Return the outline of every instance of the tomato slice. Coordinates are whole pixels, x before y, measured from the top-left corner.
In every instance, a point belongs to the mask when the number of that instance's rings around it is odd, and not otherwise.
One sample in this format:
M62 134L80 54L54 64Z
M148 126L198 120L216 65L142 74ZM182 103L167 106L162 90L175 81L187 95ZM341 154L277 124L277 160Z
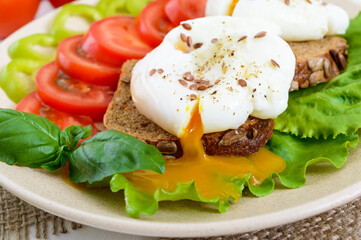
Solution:
M84 116L74 115L56 110L56 109L52 108L41 101L37 93L38 92L32 92L20 101L15 110L26 112L33 113L41 116L53 122L57 125L63 130L72 125L80 125L84 127L89 125L92 126L92 133L91 137L98 133L99 131L90 117Z
M65 73L71 77L81 80L85 82L101 85L110 86L114 89L116 89L121 70L121 68L97 61L94 59L89 57L85 54L81 48L81 44L83 39L83 35L78 35L66 39L60 42L57 53L57 61L60 67Z
M59 67L56 62L51 62L40 69L36 77L36 84L38 95L44 103L58 110L73 114L89 116L96 120L101 121L112 98L113 92L111 88L107 86L101 86L87 83L70 77L61 72Z
M166 34L175 27L170 21L166 15L164 9L169 0L155 0L147 5L142 11L137 20L137 28L140 34L147 43L153 47L157 47L163 40Z
M146 54L153 49L142 40L135 28L135 18L130 16L117 16L103 19L92 24L83 42L82 48L87 55L103 62L118 66L122 66L123 62L129 59L142 59Z
M166 15L174 25L178 25L181 23L180 22L192 19L203 17L205 16L205 12L207 0L200 0L196 1L192 0L171 0L166 4L165 9L165 13Z
M37 11L40 1L41 0L24 0L20 1L10 0L1 0L0 3L0 40L5 38L13 32L19 28L32 20Z
M75 0L49 0L51 4L52 4L54 8L57 8L67 3L74 1Z

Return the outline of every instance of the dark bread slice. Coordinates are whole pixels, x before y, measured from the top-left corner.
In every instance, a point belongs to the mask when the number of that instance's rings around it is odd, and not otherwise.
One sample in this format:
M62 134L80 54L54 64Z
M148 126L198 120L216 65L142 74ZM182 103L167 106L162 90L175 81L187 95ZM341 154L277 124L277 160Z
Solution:
M137 61L133 60L126 62L123 66L122 73L117 90L114 95L113 99L109 106L106 114L104 118L104 124L109 129L115 129L131 135L143 141L156 146L162 153L179 157L183 154L179 139L175 136L167 132L138 112L131 98L130 87L131 71ZM203 145L205 150L208 155L234 155L247 156L260 150L272 136L274 120L263 120L251 117L247 120L248 121L236 130L229 130L217 133L205 134L202 139Z
M131 79L131 71L138 60L130 60L123 65L122 72L117 90L104 118L104 123L107 128L114 129L127 133L143 141L156 146L162 153L172 155L179 158L182 154L182 150L179 139L175 136L165 131L154 123L138 112L131 98L129 83ZM347 65L347 44L345 39L338 37L327 37L317 41L289 43L296 56L297 62L295 76L290 89L291 91L316 85L322 82L329 81L340 73L340 70L345 69ZM250 117L245 124L236 130L231 130L215 133L205 134L202 139L205 150L208 155L237 155L246 156L256 152L265 145L267 141L271 138L274 124L274 120L263 120Z
M318 84L332 80L336 76L340 74L340 70L346 69L347 65L347 43L345 39L337 36L330 36L317 41L297 42L289 42L289 44L295 54L297 62L294 80L291 85L291 91L301 88L306 88L310 86L314 86Z

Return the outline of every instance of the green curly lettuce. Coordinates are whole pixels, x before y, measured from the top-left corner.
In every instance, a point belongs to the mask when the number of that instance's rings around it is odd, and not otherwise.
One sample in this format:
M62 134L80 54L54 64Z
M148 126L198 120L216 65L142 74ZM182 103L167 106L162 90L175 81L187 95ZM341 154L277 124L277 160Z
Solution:
M229 181L236 186L238 193L242 193L245 187L248 187L251 193L258 197L262 197L272 193L275 187L274 177L278 177L284 186L290 188L298 188L304 185L306 181L305 177L305 173L308 166L315 163L328 162L337 168L342 167L346 161L349 153L349 148L355 148L359 141L358 134L353 134L349 136L341 135L334 139L321 140L311 139L304 139L291 135L275 131L273 136L266 148L285 159L286 167L284 171L278 174L274 173L260 185L254 186L250 184L251 173L243 178L234 178L230 177ZM230 205L230 200L235 200L235 196L229 196L223 199L219 197L211 199L207 199L200 196L197 189L194 181L187 183L178 183L177 189L173 192L169 192L159 189L153 194L144 192L138 189L121 174L115 174L110 181L110 187L113 192L124 191L127 212L131 217L138 218L141 214L152 215L156 213L160 201L167 201L190 200L209 204L216 207L220 213L226 212Z
M361 25L361 14L351 22L350 26L345 35L350 46L349 53L349 66L346 72L340 75L330 82L291 93L287 110L275 120L275 129L282 132L294 134L303 138L310 137L326 139L331 136L334 138L340 134L354 134L361 126L361 65L361 31L359 26Z
M360 11L359 15L350 22L350 25L344 37L347 39L349 47L348 50L349 59L348 60L348 70L355 68L361 64L361 37L360 39L361 33L361 27L360 29L361 23L361 13Z
M334 139L330 138L325 140L321 139L308 138L304 139L288 134L281 133L274 131L273 136L267 145L267 148L284 159L286 163L286 168L281 173L277 174L282 184L289 188L298 188L304 185L306 181L305 176L307 167L312 164L322 162L329 162L337 168L342 167L345 163L349 154L349 148L355 148L359 142L358 134L344 135L340 135Z
M209 204L216 207L218 211L222 213L227 211L230 205L230 200L235 200L235 196L229 196L226 198L216 197L218 198L209 199L201 197L197 189L194 181L187 183L178 183L177 189L172 192L168 192L161 189L158 189L154 194L146 193L138 189L120 173L113 176L110 182L110 187L113 192L117 192L121 190L124 190L126 210L129 215L134 218L139 218L140 214L152 215L156 213L159 201L169 201L190 200ZM248 175L243 178L236 178L231 181L236 187L241 194L250 179L250 175Z

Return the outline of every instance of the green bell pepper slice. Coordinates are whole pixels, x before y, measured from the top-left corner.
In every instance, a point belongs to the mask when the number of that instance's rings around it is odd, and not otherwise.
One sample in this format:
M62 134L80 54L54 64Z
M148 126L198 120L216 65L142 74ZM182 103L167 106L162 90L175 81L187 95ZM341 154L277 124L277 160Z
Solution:
M89 29L72 29L72 26L78 26L81 24L75 24L71 25L67 24L71 17L78 17L82 18L85 22L89 24L89 25L95 21L102 19L102 15L96 7L91 6L83 4L66 4L62 9L56 17L53 22L51 28L51 33L55 38L59 42L64 39L71 36L81 34L87 31Z
M0 87L4 90L7 95L13 102L17 103L28 94L36 89L35 82L35 77L36 73L40 68L40 67L44 65L44 62L30 59L25 59L19 58L13 60L1 71L0 76Z
M143 9L148 3L152 1L153 0L126 0L126 8L130 14L137 16L138 16Z
M23 38L15 42L9 47L8 51L9 55L12 59L19 58L25 58L42 61L47 62L53 61L56 56L56 52L57 42L54 37L49 34L35 34L30 36Z
M100 0L100 1L97 5L98 10L101 12L104 17L114 16L119 15L129 15L129 11L126 8L126 4L127 0Z

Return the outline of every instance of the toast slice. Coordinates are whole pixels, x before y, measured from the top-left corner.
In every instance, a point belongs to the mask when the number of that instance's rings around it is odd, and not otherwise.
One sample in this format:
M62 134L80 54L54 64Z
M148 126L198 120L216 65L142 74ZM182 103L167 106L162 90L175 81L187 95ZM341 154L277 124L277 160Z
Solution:
M347 57L348 59L347 50L348 46L346 40L343 38L335 36L330 36L317 41L297 42L289 42L289 44L296 56L296 67L294 79L291 85L290 91L298 90L301 88L306 88L310 86L314 86L318 84L332 80L336 76L340 74L340 70L346 69L347 65Z
M115 93L112 101L109 106L104 118L104 123L107 128L121 131L131 135L149 144L156 146L163 154L173 156L177 158L183 154L179 138L167 132L138 112L132 100L130 88L131 71L136 63L136 60L131 60L124 63L117 91ZM220 155L225 156L234 155L247 156L260 150L272 136L274 121L270 119L264 120L250 117L247 122L236 130L231 130L209 134L205 134L202 139L203 145L205 150L208 155Z
M156 146L165 156L178 158L183 154L180 140L175 136L167 132L138 112L132 100L130 89L131 74L134 66L138 60L130 60L123 64L122 71L118 87L104 117L105 128L118 130L131 135L149 144ZM319 84L319 83L329 81L340 73L347 65L347 43L343 38L337 37L327 37L317 41L289 43L296 56L297 61L296 72L290 91L296 90ZM209 134L205 134L202 138L202 142L205 150L208 155L234 155L247 156L260 150L272 136L274 121L270 119L266 120L250 117L241 127L236 130L231 130Z

